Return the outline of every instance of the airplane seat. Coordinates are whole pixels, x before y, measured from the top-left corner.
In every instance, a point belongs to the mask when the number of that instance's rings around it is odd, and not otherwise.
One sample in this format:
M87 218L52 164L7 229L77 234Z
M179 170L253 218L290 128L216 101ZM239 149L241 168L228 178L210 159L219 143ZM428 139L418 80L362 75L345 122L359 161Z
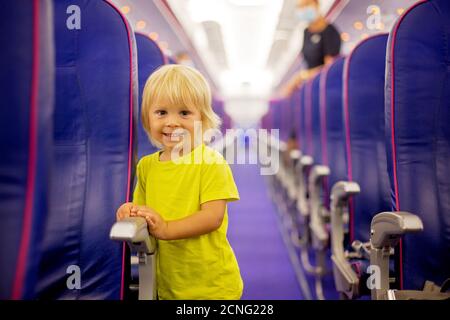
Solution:
M2 103L0 110L0 219L0 239L2 251L0 255L0 299L35 299L36 276L41 256L40 247L43 235L43 224L47 216L49 189L49 173L51 161L52 141L54 82L54 55L52 14L52 1L29 0L20 2L8 1L2 4L0 23L0 40L1 44L0 57L0 88Z
M308 196L307 177L311 167L313 164L313 159L311 155L311 151L310 135L308 130L310 127L309 106L308 108L310 93L310 80L301 86L299 90L298 109L295 120L298 124L297 138L300 151L300 156L295 169L295 175L296 179L295 183L297 192L296 197L297 201L296 205L298 214L296 224L299 231L300 235L306 242L309 237L309 213Z
M320 84L320 120L321 142L321 157L323 165L329 167L329 175L324 178L324 204L325 208L330 209L330 201L331 189L336 183L347 179L347 168L345 154L345 147L342 92L343 84L343 71L345 58L341 56L328 66L324 68ZM369 260L359 259L349 259L350 266L360 280L364 282L367 275L365 271L369 265ZM348 234L348 215L344 217L343 228L344 234ZM330 232L331 225L328 224L324 227ZM367 289L364 293L368 293Z
M320 120L320 86L322 71L321 73L316 74L312 80L310 88L309 102L309 106L310 122L308 126L310 137L311 142L310 147L311 148L310 153L314 160L314 164L322 164L321 153L321 143Z
M309 80L305 83L304 102L302 111L303 121L301 124L303 127L303 134L302 139L303 143L302 148L302 154L306 155L313 156L313 152L312 129L312 104L313 86L314 78ZM313 160L315 164L315 159L313 159Z
M275 129L279 129L279 148L278 148L280 163L279 169L276 175L278 181L277 182L280 187L278 191L278 200L277 202L282 212L287 212L288 210L289 194L288 196L289 180L289 169L286 163L285 159L286 151L288 134L289 116L289 98L283 98L276 103L276 124Z
M290 151L285 155L285 159L288 173L287 176L289 180L287 186L289 206L289 212L296 212L296 203L298 182L296 172L296 168L300 159L299 131L300 94L300 90L296 88L289 97L288 108L288 132L287 132Z
M387 34L380 34L367 38L358 44L344 61L343 86L344 136L345 140L347 173L347 182L340 181L333 186L331 215L332 229L332 251L333 271L337 290L341 293L343 298L356 298L367 292L366 281L362 281L352 269L352 265L359 264L359 259L364 267L364 260L369 260L368 249L372 218L377 213L390 210L389 180L386 165L386 158L384 132L384 77ZM346 225L344 218L348 211L349 218L348 225L348 244L344 242ZM351 197L354 193L359 195ZM344 253L345 248L349 253Z
M320 117L321 143L321 160L322 164L329 167L330 175L324 179L325 188L324 189L325 194L324 198L325 202L325 206L329 209L329 200L332 186L337 182L341 180L346 180L347 175L345 157L345 145L344 140L343 117L342 94L342 80L344 61L344 57L339 57L331 64L324 69L320 85L320 94L321 98L320 105Z
M399 245L400 288L408 290L423 290L427 280L440 287L450 276L450 132L450 51L448 45L450 38L450 2L443 0L430 0L415 4L398 19L390 34L387 61L387 75L385 95L386 129L386 140L392 200L392 207L397 211L410 212L418 216L423 224L423 231L412 234L406 234ZM430 297L410 295L406 290L404 298L413 298L426 299ZM400 290L395 298L402 298Z
M158 44L146 35L136 32L135 34L137 51L138 61L139 94L139 110L141 110L143 91L147 80L152 73L161 66L167 64L168 62L167 58L161 50ZM156 152L158 148L152 145L142 125L142 123L139 116L138 125L138 159L146 155Z
M316 75L312 80L309 107L310 105L310 126L309 126L311 145L311 155L314 160L314 164L309 175L308 185L310 200L309 198L310 205L311 217L313 220L318 219L323 219L322 215L327 216L325 204L325 180L328 176L330 172L329 167L325 166L322 158L323 140L321 126L321 106L323 98L320 89L324 76L323 71ZM320 224L322 229L324 226L324 220Z
M316 295L319 299L325 299L326 295L331 297L330 292L325 293L323 288L328 287L326 275L329 273L330 267L328 266L329 262L329 212L326 206L325 191L325 182L330 173L329 167L324 164L322 156L323 142L324 144L321 127L321 106L323 98L321 91L321 86L325 76L323 70L314 76L310 85L309 104L309 124L311 155L314 160L314 164L311 169L308 176L309 225L311 238L311 246L314 252L315 260L314 268ZM330 283L331 287L334 284Z
M110 241L109 231L116 219L115 212L121 204L131 200L135 165L135 129L137 118L137 66L134 34L127 21L118 8L108 1L84 1L60 0L54 2L54 18L56 65L54 131L54 146L51 192L51 200L42 247L43 256L39 272L38 299L120 299L125 298L130 265L126 262L127 248L124 244Z

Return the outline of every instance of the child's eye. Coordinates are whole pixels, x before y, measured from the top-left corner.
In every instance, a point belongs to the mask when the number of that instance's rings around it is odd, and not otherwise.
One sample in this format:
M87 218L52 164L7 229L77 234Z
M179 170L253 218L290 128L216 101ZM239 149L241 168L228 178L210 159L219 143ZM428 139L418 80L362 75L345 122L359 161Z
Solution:
M162 110L159 110L155 111L155 114L159 116L165 115L166 113L166 111Z
M186 116L190 114L192 112L185 110L184 110L179 113L183 116Z

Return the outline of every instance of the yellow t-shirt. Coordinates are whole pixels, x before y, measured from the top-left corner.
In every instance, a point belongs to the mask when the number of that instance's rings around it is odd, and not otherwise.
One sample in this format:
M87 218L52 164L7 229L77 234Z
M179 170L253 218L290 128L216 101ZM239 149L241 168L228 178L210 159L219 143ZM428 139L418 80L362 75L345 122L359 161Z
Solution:
M150 207L160 214L165 220L174 220L188 216L200 210L200 205L209 201L223 199L229 201L239 200L239 195L230 168L221 154L203 144L188 154L175 161L159 161L160 151L144 157L137 164L137 184L134 192L133 203ZM228 224L228 217L226 209L222 225L216 230L208 234L190 238L170 241L158 240L157 268L158 299L238 299L242 296L243 284L236 258L226 236Z

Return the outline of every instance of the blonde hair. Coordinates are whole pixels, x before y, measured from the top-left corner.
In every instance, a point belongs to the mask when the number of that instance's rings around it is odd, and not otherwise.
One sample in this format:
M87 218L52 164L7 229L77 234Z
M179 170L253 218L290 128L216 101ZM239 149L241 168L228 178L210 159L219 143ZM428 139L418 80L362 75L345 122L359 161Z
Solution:
M142 124L150 140L153 144L157 145L151 137L150 131L149 114L151 107L163 99L173 105L183 105L190 108L195 108L200 112L203 132L209 129L218 129L221 124L221 119L214 112L211 105L212 100L210 87L202 74L193 68L187 66L175 64L165 65L157 69L147 80L143 92L141 114L141 118Z

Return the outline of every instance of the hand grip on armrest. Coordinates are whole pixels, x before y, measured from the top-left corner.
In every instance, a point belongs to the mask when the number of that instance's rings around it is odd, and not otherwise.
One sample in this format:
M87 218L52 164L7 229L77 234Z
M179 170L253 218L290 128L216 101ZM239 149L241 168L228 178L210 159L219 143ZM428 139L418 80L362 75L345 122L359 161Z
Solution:
M344 260L344 248L343 244L344 240L344 221L343 216L347 209L348 201L351 196L359 193L360 189L359 185L355 182L345 181L340 181L335 183L332 189L331 194L331 232L332 252L334 255L338 255Z
M360 193L360 187L356 182L340 181L333 185L331 193L331 245L332 253L333 271L336 289L350 299L360 296L359 287L359 278L351 267L346 257L344 247L344 214L347 212L348 202L351 196Z
M309 178L310 214L311 215L310 226L312 231L313 237L313 246L316 248L322 248L326 246L328 241L328 233L325 227L325 222L322 215L322 211L324 206L321 196L322 184L324 178L330 175L330 170L328 166L320 165L315 165L312 169Z
M307 177L309 168L313 165L314 159L310 156L306 155L302 155L299 160L296 168L295 172L297 176L297 208L302 216L309 216L309 206L307 198L308 189L307 182Z
M127 242L133 251L139 252L143 252L149 254L154 254L156 247L155 241L153 237L149 235L147 227L147 223L145 219L140 217L129 217L115 223L112 227L110 233L110 239L117 241L123 241Z
M378 267L379 272L378 276L379 280L378 286L371 288L372 296L373 300L385 299L388 291L389 293L389 260L391 249L397 245L402 235L413 232L418 232L423 230L423 224L419 217L407 212L382 212L373 217L371 224L371 236L370 240L371 244L370 257L370 264Z
M297 160L301 158L302 154L300 150L298 149L294 149L290 151L289 155L291 159L292 160Z
M393 247L397 244L401 236L407 233L418 232L423 230L423 225L421 219L417 216L408 212L383 212L378 214L372 219L371 226L371 243L374 248Z
M302 167L306 167L311 166L313 165L314 161L313 157L312 157L308 155L304 155L300 157L300 162L302 166Z

